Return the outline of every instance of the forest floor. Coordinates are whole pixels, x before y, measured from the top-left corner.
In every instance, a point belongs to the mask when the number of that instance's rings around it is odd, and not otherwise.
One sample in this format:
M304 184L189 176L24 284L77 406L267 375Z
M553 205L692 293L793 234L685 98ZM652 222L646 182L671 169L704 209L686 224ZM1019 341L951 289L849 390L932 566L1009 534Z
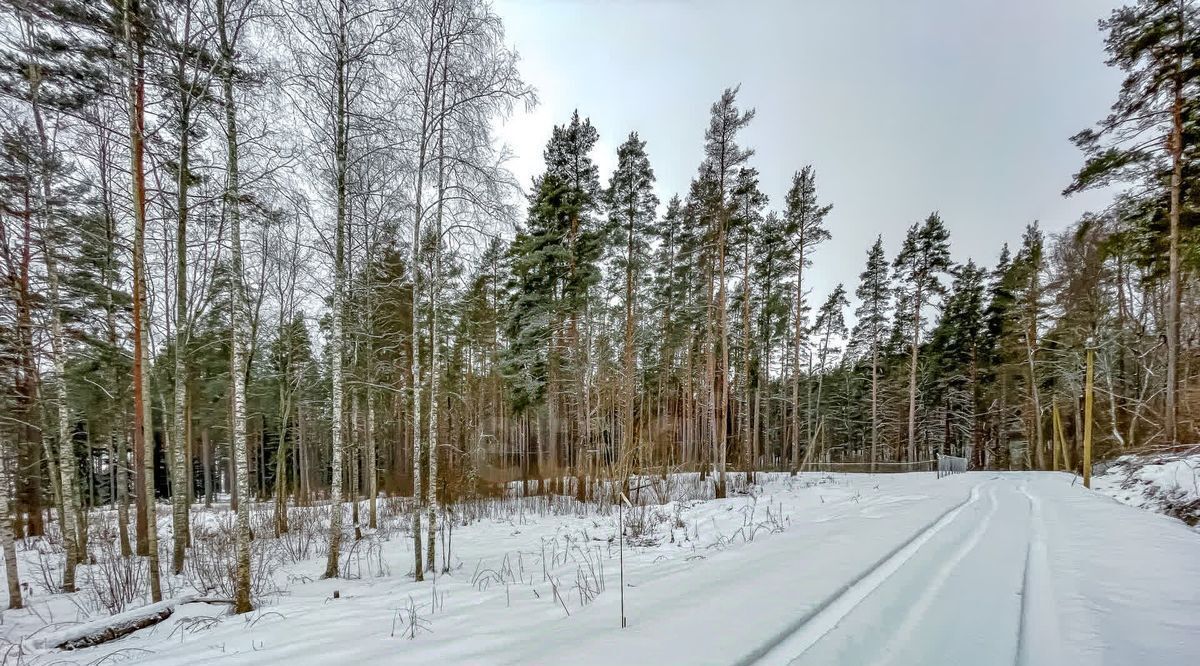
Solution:
M687 482L663 491L676 500L625 510L625 630L620 627L618 511L555 497L458 505L453 532L441 534L438 545L450 544L449 572L414 583L408 513L398 504L384 502L379 528L346 545L340 580L319 580L324 564L320 508L292 508L293 533L289 537L256 539L258 609L245 616L228 616L220 605L184 604L162 623L113 642L70 652L45 649L37 638L144 603L137 574L103 559L114 549L93 535L96 564L80 568L81 591L71 595L46 593L55 576L53 539L26 540L18 545L22 576L29 584L28 608L0 616L0 659L14 663L305 664L353 663L578 664L1058 664L1062 663L1193 664L1200 651L1200 533L1175 519L1132 508L1084 488L1068 474L977 472L938 479L934 474L760 476L750 492L721 500L687 500ZM228 511L197 509L193 522L197 546L184 575L165 577L164 597L222 593L219 569L229 561ZM266 509L258 513L259 534L269 533ZM160 507L160 529L169 534L167 507ZM93 530L104 535L104 515L93 518Z

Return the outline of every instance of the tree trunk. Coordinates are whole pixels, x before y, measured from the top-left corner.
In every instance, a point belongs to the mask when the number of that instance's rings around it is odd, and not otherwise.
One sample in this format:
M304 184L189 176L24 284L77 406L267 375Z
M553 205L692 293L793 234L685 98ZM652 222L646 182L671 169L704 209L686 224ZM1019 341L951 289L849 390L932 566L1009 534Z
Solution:
M209 428L206 427L201 430L201 458L203 470L204 498L205 496L204 504L205 508L211 508L214 489L212 476L213 468L213 462L212 447Z
M1026 334L1027 344L1027 363L1030 397L1030 429L1036 454L1035 458L1038 469L1045 470L1044 432L1039 391L1037 384L1035 368L1036 342L1036 331L1035 324L1031 324ZM1037 318L1032 318L1034 322Z
M134 0L125 0L124 10L125 36L127 43L127 66L129 71L130 143L134 224L133 273L133 380L135 455L140 479L138 551L148 557L152 602L161 601L157 545L157 534L153 471L154 455L153 427L150 419L148 361L149 357L146 324L146 295L144 254L146 215L144 157L144 36L139 29L135 29Z
M338 3L338 34L335 39L335 113L336 132L334 144L336 207L336 224L334 250L334 281L333 288L330 347L331 372L331 458L330 496L331 504L329 547L324 578L336 578L339 574L339 563L343 518L343 432L344 386L343 367L345 308L344 295L346 274L345 265L345 248L347 205L348 98L345 71L347 66L348 50L347 20L345 3Z
M1180 228L1184 138L1183 115L1184 94L1183 85L1183 55L1179 54L1177 59L1173 82L1172 125L1171 133L1168 141L1172 165L1172 173L1170 181L1169 228L1169 289L1166 318L1167 333L1166 410L1164 417L1164 436L1168 445L1176 445L1179 440L1177 429L1178 406L1177 401L1178 378L1177 373L1180 338L1181 271L1180 260ZM1183 43L1184 15L1184 1L1180 0L1179 5L1179 41Z
M66 361L64 349L58 266L55 254L55 244L48 239L52 231L53 201L50 166L43 163L39 173L42 187L41 216L41 234L43 255L49 291L51 349L56 403L56 434L58 449L59 493L61 529L65 553L62 586L64 592L75 592L75 568L84 558L80 550L78 526L78 498L76 486L77 463L70 429L69 408L66 379ZM30 64L28 70L32 110L43 159L48 159L51 154L39 97L41 70L36 64Z
M367 485L367 490L369 497L369 506L368 525L370 529L378 529L378 484L377 455L375 437L375 407L371 388L368 386L366 390L366 414L365 437ZM371 353L369 345L367 353Z
M176 281L176 334L174 352L174 395L173 428L175 444L173 460L171 465L173 490L172 495L173 541L172 573L176 575L182 574L186 549L190 540L189 530L188 495L185 485L189 485L190 473L186 466L185 444L187 435L186 417L188 364L187 351L190 335L187 306L187 239L190 138L190 99L184 74L188 48L180 48L178 66L180 104L180 123L177 176ZM188 2L185 8L183 44L189 43L191 13L191 6Z
M908 462L915 462L917 458L916 433L916 405L919 341L921 325L922 291L918 288L915 294L912 337L910 361L909 384L908 440L908 448L907 452Z
M635 231L636 213L629 210L626 231L626 246L624 324L623 349L624 391L622 417L623 415L622 431L623 453L628 456L636 449L638 454L637 461L639 467L645 464L634 438L634 408L636 376L634 353L634 275Z
M793 355L792 370L793 374L792 381L791 470L794 475L800 466L800 374L804 324L803 307L803 286L804 244L801 240L797 261L797 277L794 310Z
M1093 380L1094 350L1089 347L1087 351L1086 376L1085 382L1083 428L1084 432L1083 447L1083 473L1084 487L1091 488L1092 445L1093 399Z
M216 8L221 61L220 71L225 115L224 120L227 148L227 169L224 201L230 224L231 268L231 390L233 427L231 435L237 490L239 501L236 513L236 563L234 613L244 613L252 611L250 567L250 513L251 499L249 478L246 409L247 358L245 337L246 299L241 238L239 150L234 79L235 40L239 26L230 26L226 0L216 0Z
M878 431L879 427L878 414L878 340L873 338L872 342L871 373L871 436L870 469L872 474L876 471L878 442Z
M13 442L4 438L0 443L0 549L4 557L10 609L18 609L23 607L23 601L14 539L13 518L10 512L13 483Z

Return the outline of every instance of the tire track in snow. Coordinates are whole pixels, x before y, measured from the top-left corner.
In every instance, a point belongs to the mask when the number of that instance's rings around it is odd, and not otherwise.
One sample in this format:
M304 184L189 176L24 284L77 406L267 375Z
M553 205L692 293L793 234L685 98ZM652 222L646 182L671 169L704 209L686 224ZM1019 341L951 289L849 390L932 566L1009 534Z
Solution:
M909 636L935 601L941 590L957 567L979 544L990 525L999 508L999 502L996 497L995 485L988 487L987 498L990 506L984 517L972 530L966 539L937 571L936 575L923 590L922 594L906 615L900 627L891 632L891 636L881 652L880 666L886 666L893 661L897 642Z
M1056 610L1053 598L1052 581L1046 543L1046 530L1042 513L1041 500L1029 492L1024 484L1019 488L1030 503L1029 536L1021 595L1021 605L1015 662L1016 666L1059 663L1058 644L1059 639Z
M772 639L737 662L738 666L777 664L787 664L801 655L831 630L872 592L891 576L937 533L953 520L968 506L979 500L981 484L976 484L963 502L949 509L927 526L883 557L863 573L839 589Z

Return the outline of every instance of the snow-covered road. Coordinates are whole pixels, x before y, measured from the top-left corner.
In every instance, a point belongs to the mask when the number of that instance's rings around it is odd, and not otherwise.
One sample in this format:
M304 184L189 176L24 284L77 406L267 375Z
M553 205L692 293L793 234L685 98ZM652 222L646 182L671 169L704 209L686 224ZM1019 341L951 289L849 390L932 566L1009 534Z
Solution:
M762 545L682 574L647 583L631 593L638 618L626 632L581 623L570 639L527 652L534 662L550 660L569 644L573 661L588 663L791 664L1158 664L1200 664L1200 534L1176 520L1135 510L1078 486L1069 475L1042 473L971 473L944 479L880 479L892 491L837 511L822 511Z
M757 662L764 664L868 664L1063 664L1057 650L1055 605L1048 562L1041 500L1028 490L1028 482L1000 478L981 482L973 487L967 499L914 536L824 604Z

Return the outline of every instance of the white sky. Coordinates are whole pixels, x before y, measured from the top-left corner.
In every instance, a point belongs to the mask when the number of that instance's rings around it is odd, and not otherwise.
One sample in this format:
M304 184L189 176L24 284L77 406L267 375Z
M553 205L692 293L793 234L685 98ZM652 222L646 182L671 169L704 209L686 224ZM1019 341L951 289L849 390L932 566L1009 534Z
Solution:
M523 184L542 170L542 150L554 124L566 123L575 107L596 126L601 137L594 155L606 185L617 147L633 129L645 139L662 201L685 191L699 164L709 107L725 87L741 84L740 105L757 108L757 117L741 139L758 152L752 159L773 209L779 209L793 173L809 162L816 168L819 197L835 206L825 222L834 236L814 256L812 304L818 304L838 281L852 294L871 242L882 233L890 261L910 224L938 209L949 228L955 258L993 265L1002 243L1018 244L1024 225L1036 219L1051 233L1109 202L1110 195L1099 191L1065 199L1059 194L1082 161L1068 137L1103 117L1114 99L1121 75L1104 65L1103 38L1096 23L1119 3L1114 0L728 0L495 0L510 41L522 55L522 76L537 89L542 103L531 113L517 112L500 134L517 156L511 166Z

